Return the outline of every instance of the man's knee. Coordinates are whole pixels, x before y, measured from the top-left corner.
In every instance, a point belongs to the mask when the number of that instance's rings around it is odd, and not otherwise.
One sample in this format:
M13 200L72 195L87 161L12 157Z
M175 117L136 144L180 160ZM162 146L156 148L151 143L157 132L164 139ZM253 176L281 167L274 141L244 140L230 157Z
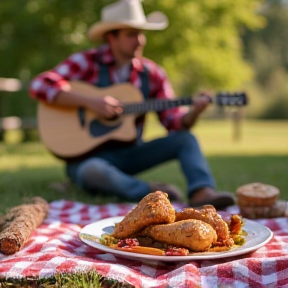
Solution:
M180 145L189 145L187 146L194 145L198 145L198 143L197 139L194 134L193 135L190 131L184 130L183 131L179 131L171 133L170 137L171 136L173 140L174 141L175 141Z
M80 165L77 175L77 181L81 187L86 186L92 183L98 182L99 181L100 182L104 180L103 178L107 178L110 164L106 161L102 159L95 158L91 158Z

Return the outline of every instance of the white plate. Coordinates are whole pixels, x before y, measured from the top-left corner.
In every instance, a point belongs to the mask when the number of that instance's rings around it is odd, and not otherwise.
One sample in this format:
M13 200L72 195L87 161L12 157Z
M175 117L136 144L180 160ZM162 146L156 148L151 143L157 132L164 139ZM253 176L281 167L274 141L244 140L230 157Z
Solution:
M173 261L180 261L203 260L221 258L232 257L254 251L263 246L272 238L273 234L270 229L256 222L246 219L243 228L248 234L246 237L246 241L244 245L228 251L220 252L212 252L192 253L186 256L161 256L151 255L122 251L110 248L97 242L103 233L111 233L115 224L119 222L125 217L121 216L118 217L114 217L103 219L85 226L81 230L79 234L80 239L85 243L102 251L114 254L126 258L130 258L144 260ZM87 235L91 235L94 240L88 240Z

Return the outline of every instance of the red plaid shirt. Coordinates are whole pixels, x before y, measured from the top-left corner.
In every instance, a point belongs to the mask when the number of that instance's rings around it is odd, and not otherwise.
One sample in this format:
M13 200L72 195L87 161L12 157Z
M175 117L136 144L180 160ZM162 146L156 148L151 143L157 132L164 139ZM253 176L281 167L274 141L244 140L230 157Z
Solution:
M42 73L33 79L30 86L30 97L49 102L52 102L59 92L66 86L68 81L73 80L81 80L93 84L98 83L100 67L99 64L108 66L108 68L111 84L116 82L114 74L116 68L115 63L115 59L109 46L106 44L99 47L76 53L72 55L58 65L53 69ZM167 99L172 99L176 97L164 70L154 62L146 58L139 59L133 58L129 82L140 89L141 85L141 78L139 73L143 70L144 65L148 70L149 94L148 98ZM182 129L181 123L181 119L186 110L182 106L164 111L158 113L159 119L163 125L168 130L177 130ZM136 125L144 125L144 117L143 122Z

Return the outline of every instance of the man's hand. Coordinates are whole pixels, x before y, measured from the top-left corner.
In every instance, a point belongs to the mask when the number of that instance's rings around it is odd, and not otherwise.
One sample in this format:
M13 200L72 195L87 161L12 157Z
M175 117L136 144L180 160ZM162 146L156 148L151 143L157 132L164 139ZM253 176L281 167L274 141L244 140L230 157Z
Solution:
M88 108L93 111L101 118L105 118L110 119L108 118L113 118L116 116L120 116L123 112L123 104L117 99L111 96L108 95L101 98L96 98L94 99L89 103L87 108Z
M210 103L211 101L211 96L210 94L206 92L207 93L201 93L198 95L194 97L193 96L193 101L192 110L194 110L194 113L198 114L198 115L204 111Z
M123 113L123 106L122 102L115 98L109 95L100 95L93 97L92 96L88 97L83 97L82 93L78 91L74 91L69 85L68 89L61 91L55 98L53 103L58 106L71 107L83 107L97 114L99 118L107 118L105 119L113 118L119 116Z
M188 129L192 127L196 122L196 121L201 113L205 110L211 101L211 94L207 92L203 92L193 97L193 103L191 107L191 110L185 114L182 118L182 123L183 127Z

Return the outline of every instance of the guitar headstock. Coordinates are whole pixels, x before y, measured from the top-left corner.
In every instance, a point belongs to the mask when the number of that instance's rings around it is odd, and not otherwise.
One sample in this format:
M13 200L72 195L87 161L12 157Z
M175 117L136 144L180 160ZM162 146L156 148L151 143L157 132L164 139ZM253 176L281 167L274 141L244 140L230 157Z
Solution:
M231 93L225 92L221 92L216 95L215 100L216 104L220 106L244 106L248 104L248 99L246 93L242 92Z

